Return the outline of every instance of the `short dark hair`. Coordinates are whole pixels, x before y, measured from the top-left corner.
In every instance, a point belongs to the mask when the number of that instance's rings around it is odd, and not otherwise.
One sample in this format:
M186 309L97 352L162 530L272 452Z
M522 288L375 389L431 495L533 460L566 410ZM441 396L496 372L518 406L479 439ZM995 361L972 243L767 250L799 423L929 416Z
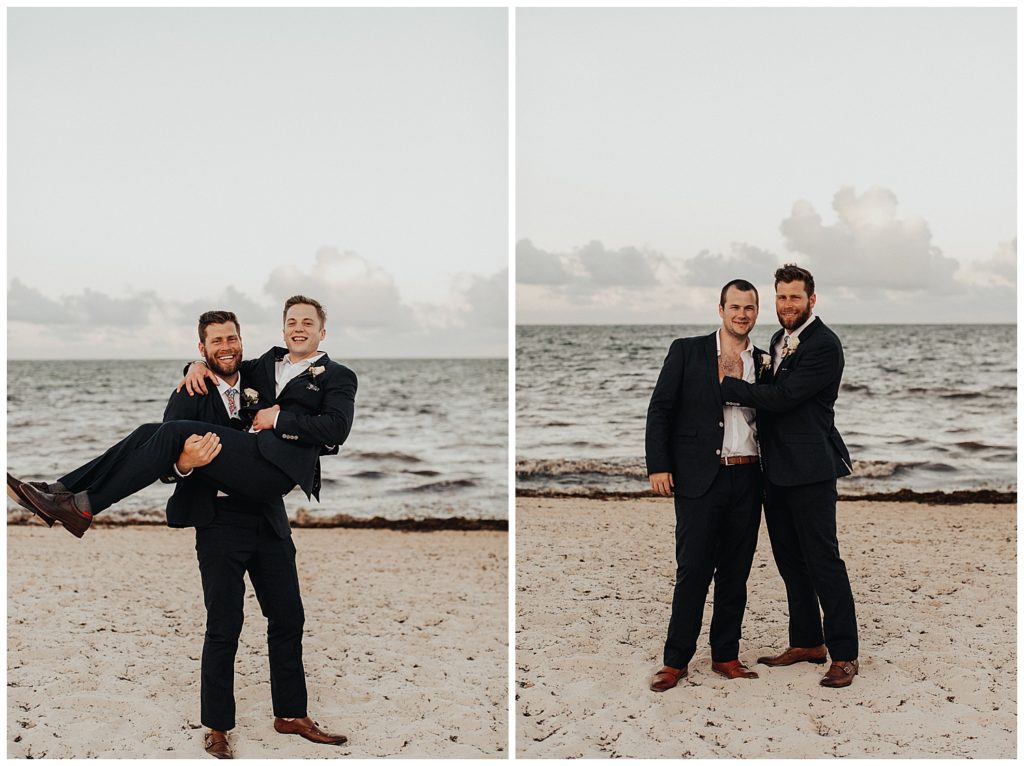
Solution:
M727 291L731 287L735 287L739 290L745 292L752 291L755 295L755 303L759 306L759 297L758 292L755 286L747 280L739 279L734 279L723 286L720 296L720 307L724 308Z
M284 305L283 316L283 323L287 318L287 313L290 308L295 305L304 304L313 306L323 327L326 323L326 314L321 304L314 299L301 295L295 295L286 300Z
M233 322L239 335L240 335L240 325L235 314L229 311L209 311L204 313L199 317L198 326L199 339L201 343L205 343L207 326L213 324L220 324L229 322Z
M810 272L794 264L786 264L775 271L775 287L777 288L779 282L790 283L796 281L804 281L806 293L808 297L815 294L815 288L814 279Z

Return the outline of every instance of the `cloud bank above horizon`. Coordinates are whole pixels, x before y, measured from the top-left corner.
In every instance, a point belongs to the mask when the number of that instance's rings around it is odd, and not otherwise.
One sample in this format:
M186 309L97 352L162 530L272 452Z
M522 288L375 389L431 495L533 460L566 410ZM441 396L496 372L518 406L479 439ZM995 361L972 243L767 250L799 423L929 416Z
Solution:
M458 357L507 357L507 269L490 274L458 273L451 278L448 299L443 302L412 302L403 297L392 273L356 253L322 246L307 267L277 267L268 274L260 295L246 295L233 286L197 285L196 298L186 301L164 298L152 289L114 295L88 288L79 293L55 295L15 277L10 280L7 294L9 359L101 358L176 358L194 355L197 343L196 322L202 312L215 309L232 310L238 315L247 354L257 354L270 345L281 345L281 306L290 295L305 294L322 302L328 315L327 338L321 346L335 358Z
M797 200L779 226L786 253L775 253L751 243L734 242L728 253L701 251L691 256L670 255L647 246L610 248L595 240L566 252L549 252L528 239L519 239L516 249L517 315L518 324L715 323L720 286L734 278L746 278L759 288L764 306L773 292L772 275L777 267L794 261L814 273L820 311L838 323L943 323L1016 322L1016 235L1008 239L993 238L991 254L974 260L966 268L935 245L928 222L918 215L901 216L896 193L878 185L858 194L852 186L842 186L833 196L831 214L821 214L808 200Z

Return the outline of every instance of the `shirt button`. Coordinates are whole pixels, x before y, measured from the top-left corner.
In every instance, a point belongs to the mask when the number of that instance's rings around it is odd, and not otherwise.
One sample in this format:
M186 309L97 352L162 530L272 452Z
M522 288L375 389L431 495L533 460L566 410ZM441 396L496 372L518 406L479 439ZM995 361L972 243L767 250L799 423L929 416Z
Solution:
M720 449L716 449L716 455L721 455L721 451Z

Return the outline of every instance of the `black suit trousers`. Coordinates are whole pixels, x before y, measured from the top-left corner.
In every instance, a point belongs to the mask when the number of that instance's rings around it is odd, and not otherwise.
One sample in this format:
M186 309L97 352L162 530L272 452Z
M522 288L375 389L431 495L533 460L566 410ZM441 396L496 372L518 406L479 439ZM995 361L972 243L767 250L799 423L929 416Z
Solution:
M305 717L307 713L307 695L302 658L302 643L304 616L295 561L295 548L291 537L279 538L263 516L218 510L213 523L196 530L196 546L207 612L207 623L201 663L201 722L210 728L226 731L235 726L235 702L233 692L234 662L243 621L245 585L244 574L248 574L263 614L269 620L267 631L273 713L279 717Z
M262 502L281 497L295 487L295 482L260 453L256 436L227 427L196 421L169 421L162 424L144 424L101 456L60 479L70 490L88 491L90 504L94 515L171 473L188 436L215 432L221 438L222 450L211 463L196 470L207 483L231 495Z
M708 491L698 498L685 498L678 491L675 496L677 567L670 622L664 652L664 665L680 668L688 664L695 652L710 582L714 579L713 615L710 630L712 661L721 662L737 659L746 599L746 585L756 547L760 521L763 485L760 466L755 464L720 467ZM680 486L680 478L675 477L676 488Z
M796 486L780 486L769 482L766 488L765 517L775 560L786 587L789 611L789 644L794 647L814 647L825 643L832 661L849 661L858 657L858 638L854 600L845 564L840 556L836 528L836 479Z

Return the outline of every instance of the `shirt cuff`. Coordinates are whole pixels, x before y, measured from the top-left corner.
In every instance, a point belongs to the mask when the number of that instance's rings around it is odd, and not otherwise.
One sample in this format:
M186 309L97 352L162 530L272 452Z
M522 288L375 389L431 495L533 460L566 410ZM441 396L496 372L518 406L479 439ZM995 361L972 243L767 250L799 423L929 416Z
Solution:
M174 473L180 478L185 478L191 475L194 469L190 469L187 473L181 473L175 463L173 466Z
M280 410L278 410L275 414L275 416L272 428L274 430L276 430L277 422L278 419L280 414Z

